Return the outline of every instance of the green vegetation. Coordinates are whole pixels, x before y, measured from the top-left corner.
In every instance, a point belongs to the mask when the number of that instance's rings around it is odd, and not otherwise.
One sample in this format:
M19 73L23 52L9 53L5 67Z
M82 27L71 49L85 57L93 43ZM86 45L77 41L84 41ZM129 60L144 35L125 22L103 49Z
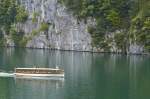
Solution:
M16 31L18 30L14 27L16 26L12 26L10 30L11 37L15 44L15 46L23 46L21 42L23 41L24 36L24 32L20 30L21 31Z
M0 45L3 46L4 42L3 43L4 39L3 41L4 36L1 30L0 32Z
M125 33L121 33L123 32L119 33L116 33L114 37L114 39L118 48L119 49L123 51L125 54L127 47L127 42L128 42L126 38L127 38Z
M40 27L40 31L44 31L42 32L48 31L49 27L49 24L48 23L42 22Z
M17 22L21 22L22 23L26 21L28 17L28 13L27 12L24 8L25 7L19 6L17 6L16 10L17 8L16 12L17 10L16 19Z
M49 26L50 24L43 22L42 21L39 31L44 32L44 35L45 33L47 40L48 38L48 32Z
M118 48L122 50L122 51L126 51L131 43L135 43L140 45L140 44L145 46L146 51L150 51L150 24L150 1L148 0L60 0L58 1L67 6L68 10L72 11L75 16L80 20L85 20L86 23L87 18L94 18L96 21L96 25L88 28L90 35L91 33L92 39L92 43L93 47L99 47L103 49L111 48L108 41L112 40L113 39L106 36L112 33L116 34L115 35L114 38L113 38ZM122 33L117 33L115 32L119 31Z
M18 42L17 40L18 43L19 41L19 46L24 47L26 46L27 42L33 39L33 37L37 36L40 32L42 32L47 33L49 26L47 23L42 22L39 28L40 29L33 29L31 33L28 34L30 35L24 36L24 35L17 37ZM17 36L13 37L13 38L17 38L15 37ZM22 34L24 33L19 33ZM19 40L18 41L18 39L19 39ZM15 40L14 39L14 41L15 41Z
M24 34L24 31L17 29L16 28L17 24L19 23L23 23L27 20L28 16L28 14L26 10L25 11L24 7L20 6L17 1L18 0L0 0L0 32L1 30L0 35L0 46L3 46L4 44L4 35L11 35L12 40L13 39L16 46L20 46L21 45L20 43L23 38Z
M38 21L37 16L38 18L39 14L40 13L34 12L32 16L32 22L35 23Z

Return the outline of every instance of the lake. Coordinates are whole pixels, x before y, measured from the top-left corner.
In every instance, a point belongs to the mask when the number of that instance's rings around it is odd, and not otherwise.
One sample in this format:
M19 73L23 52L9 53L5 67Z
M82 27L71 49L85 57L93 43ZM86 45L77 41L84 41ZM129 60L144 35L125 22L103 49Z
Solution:
M7 72L13 72L15 67L49 67L54 68L57 66L65 70L65 77L63 80L55 79L48 80L36 79L20 79L1 77L0 80L0 99L150 99L150 56L138 55L105 54L101 53L80 52L66 51L59 51L51 50L35 49L13 48L0 48L0 70Z

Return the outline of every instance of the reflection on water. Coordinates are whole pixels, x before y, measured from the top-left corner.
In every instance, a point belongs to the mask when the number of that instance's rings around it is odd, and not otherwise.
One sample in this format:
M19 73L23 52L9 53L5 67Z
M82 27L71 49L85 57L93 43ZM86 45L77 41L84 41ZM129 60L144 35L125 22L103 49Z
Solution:
M62 89L64 85L64 80L48 79L50 80L38 79L12 79L14 78L10 79L2 78L0 80L1 89L0 90L0 99L49 99L49 97L55 97L52 99L63 99L62 96L63 98L63 93Z
M14 98L15 99L48 99L48 97L57 97L59 99L63 99L60 97L64 97L61 95L64 95L60 92L62 92L61 89L63 86L63 82L64 84L63 80L42 80L36 79L38 80L26 79L16 79L15 82L16 88L15 92L16 91L15 93L11 93L13 94L17 93Z
M0 99L150 99L150 93L149 95L150 89L150 56L144 56L130 55L130 56L110 54L104 54L81 52L56 51L47 50L33 49L26 49L0 48L0 69L7 71L13 71L14 67L32 67L35 65L39 67L51 67L55 68L57 66L65 70L65 79L61 81L62 80L42 80L22 79L4 78L0 78Z

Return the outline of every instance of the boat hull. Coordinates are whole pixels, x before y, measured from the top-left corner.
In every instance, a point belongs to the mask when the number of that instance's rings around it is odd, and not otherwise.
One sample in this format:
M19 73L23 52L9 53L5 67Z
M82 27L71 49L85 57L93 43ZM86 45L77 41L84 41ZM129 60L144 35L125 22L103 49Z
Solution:
M13 74L17 77L62 77L63 79L64 75L65 74L29 74L19 73L15 73Z

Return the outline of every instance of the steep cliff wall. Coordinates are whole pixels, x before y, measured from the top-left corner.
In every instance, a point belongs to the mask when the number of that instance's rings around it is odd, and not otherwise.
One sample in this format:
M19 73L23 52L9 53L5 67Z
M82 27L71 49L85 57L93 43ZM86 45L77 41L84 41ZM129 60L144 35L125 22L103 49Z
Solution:
M86 51L91 51L91 39L90 35L87 31L87 25L83 22L78 22L76 18L74 18L72 14L66 10L65 6L64 6L57 2L57 0L20 0L20 2L27 10L29 14L29 18L24 24L20 24L19 23L18 28L20 28L25 32L26 36L27 36L34 32L35 31L40 29L42 24L48 25L48 26L47 30L43 31L36 31L40 33L36 33L32 39L33 40L28 41L26 46L28 47L37 48L48 48L65 50L69 50Z
M17 0L21 3L20 4L24 6L28 14L28 19L24 22L17 22L11 25L13 25L14 25L15 29L13 30L12 26L10 27L12 28L10 34L6 35L4 35L4 42L6 39L6 44L4 45L11 46L20 46L34 48L46 48L51 49L70 50L83 51L104 52L123 52L136 54L142 53L144 52L144 48L143 44L139 45L136 43L130 43L130 39L126 44L125 33L124 32L117 30L115 32L111 32L105 33L107 35L102 35L99 33L101 30L96 31L95 33L91 33L92 29L96 29L96 19L92 19L86 18L86 22L82 19L78 19L73 15L73 11L68 11L64 4L62 4L56 0ZM117 43L121 48L120 50L117 45ZM127 47L125 47L121 45L125 45ZM15 30L14 34L13 32ZM94 40L95 44L93 42ZM13 37L11 36L14 35Z

